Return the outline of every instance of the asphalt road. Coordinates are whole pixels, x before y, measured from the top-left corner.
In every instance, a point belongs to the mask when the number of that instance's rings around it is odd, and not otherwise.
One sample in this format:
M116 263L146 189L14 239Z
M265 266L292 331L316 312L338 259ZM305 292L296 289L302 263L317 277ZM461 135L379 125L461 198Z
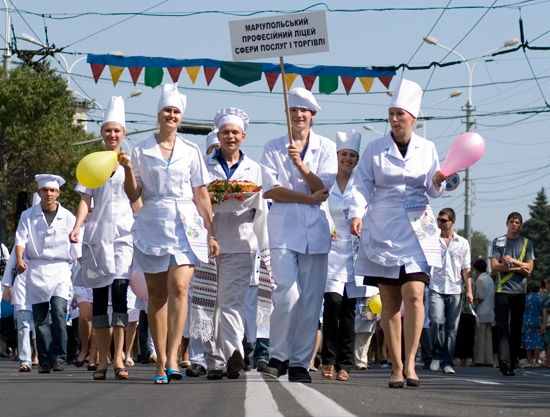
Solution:
M289 383L284 377L279 380L266 380L254 370L235 380L209 381L204 377L183 379L164 386L153 386L154 365L137 365L129 369L130 381L116 381L112 369L108 372L106 381L93 381L91 371L69 365L64 373L38 374L35 367L32 373L18 374L18 363L3 359L0 363L0 413L2 417L35 417L53 416L57 417L192 416L222 417L251 416L271 417L276 416L443 416L550 416L550 369L530 368L518 370L516 377L503 377L496 369L459 367L456 374L451 376L420 369L421 388L387 389L389 370L374 365L367 371L353 371L349 382L322 380L320 373L312 373L313 384Z

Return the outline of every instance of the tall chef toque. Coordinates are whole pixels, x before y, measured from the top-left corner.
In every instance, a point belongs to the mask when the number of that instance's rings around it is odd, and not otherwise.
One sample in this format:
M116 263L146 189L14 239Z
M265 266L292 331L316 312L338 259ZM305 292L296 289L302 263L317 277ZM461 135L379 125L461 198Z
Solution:
M315 113L321 110L321 109L312 93L308 90L301 87L291 89L288 93L289 108L305 108Z
M35 179L38 183L38 189L47 188L54 188L59 190L62 185L65 184L65 180L61 176L57 175L49 174L35 174Z
M120 96L112 96L112 97L107 106L105 112L102 124L103 125L109 122L115 122L120 124L125 130L125 104L123 98Z
M348 131L350 132L337 132L336 137L337 151L341 150L346 149L352 150L359 154L360 153L361 135L360 133L353 130Z
M213 145L218 144L220 143L218 137L217 138L218 130L219 129L215 129L209 133L206 138L206 149Z
M222 109L217 112L214 118L214 123L215 127L219 130L224 125L229 123L237 125L241 128L244 133L247 129L249 124L249 118L247 114L242 110L237 108L231 107L227 107Z
M417 118L420 108L422 95L423 93L421 87L415 82L405 79L401 79L396 85L389 107L392 108L399 108L404 110L411 114L415 118Z
M172 84L168 83L163 85L163 90L160 97L157 108L157 115L164 107L173 107L178 108L181 112L183 114L185 110L187 100L185 95L178 92L177 83Z

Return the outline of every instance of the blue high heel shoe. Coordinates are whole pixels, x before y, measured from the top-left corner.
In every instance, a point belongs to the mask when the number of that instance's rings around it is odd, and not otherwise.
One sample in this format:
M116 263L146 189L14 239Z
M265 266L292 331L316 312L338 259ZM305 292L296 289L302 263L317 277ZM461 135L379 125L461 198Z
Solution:
M160 385L164 384L168 384L170 381L168 377L166 376L156 376L154 379L154 384L160 384Z
M177 369L174 369L166 368L166 370L168 381L173 380L181 380L183 377L183 373Z

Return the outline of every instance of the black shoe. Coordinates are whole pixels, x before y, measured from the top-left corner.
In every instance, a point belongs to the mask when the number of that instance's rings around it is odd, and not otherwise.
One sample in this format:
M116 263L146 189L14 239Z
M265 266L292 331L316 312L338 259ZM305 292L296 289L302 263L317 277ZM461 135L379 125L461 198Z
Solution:
M253 367L252 361L250 357L245 357L244 360L244 365L243 370L246 372L251 371Z
M73 364L76 366L74 367L82 367L84 365L85 361L83 361L75 360Z
M388 382L389 389L390 388L404 388L404 381L399 381L395 382Z
M208 370L206 375L208 380L221 380L223 379L223 375L222 370Z
M269 362L262 372L262 374L273 378L279 378L287 373L288 366L288 362L283 362L275 358L271 358Z
M53 372L63 372L65 369L65 365L62 361L58 360L55 360L52 369Z
M239 350L235 350L229 359L227 363L227 375L228 379L237 379L240 375L240 371L242 371L245 365L243 358Z
M96 364L90 365L90 363L87 367L88 372L89 371L94 371L94 373L97 369L97 365Z
M51 372L51 368L50 365L46 364L42 365L39 365L38 372L40 374L48 374Z
M409 387L419 387L420 385L420 380L418 379L413 379L405 377L406 381L406 385Z
M185 375L189 377L198 377L206 374L206 370L202 365L195 363L188 367L187 367L185 371Z
M510 367L506 364L502 364L501 366L500 364L500 370L504 377L505 376L515 376L515 374L513 370L509 368Z
M307 369L303 367L295 366L297 367L289 367L288 372L289 373L288 378L289 382L311 383L312 381L311 377Z
M268 365L266 361L260 360L257 365L257 368L256 368L258 372L262 372L266 369L267 365Z

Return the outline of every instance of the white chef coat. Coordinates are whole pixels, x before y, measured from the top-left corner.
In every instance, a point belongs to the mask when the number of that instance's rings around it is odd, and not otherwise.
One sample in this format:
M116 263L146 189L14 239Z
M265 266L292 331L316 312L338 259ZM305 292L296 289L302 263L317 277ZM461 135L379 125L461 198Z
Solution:
M329 253L328 264L327 280L325 288L325 292L335 292L342 296L347 282L351 283L354 282L354 266L352 248L352 238L348 221L349 210L351 202L353 185L357 177L353 172L346 185L345 189L342 193L336 181L330 192L328 200L328 207L335 226L336 234L335 238L331 243L331 249ZM360 199L361 194L357 194Z
M142 190L143 207L136 216L132 231L135 246L146 255L153 255L161 258L156 261L149 256L147 262L152 263L149 270L144 272L160 272L168 269L169 257L161 256L168 254L174 255L179 265L178 254L183 253L191 254L192 250L188 242L177 208L176 199L193 199L192 188L209 184L210 178L198 146L178 136L175 141L171 159L169 163L163 158L154 134L135 147L132 157L132 167L138 185ZM186 262L189 257L185 256Z
M358 163L356 187L354 191L363 195L369 207L363 223L361 242L355 272L358 275L392 278L398 278L400 266L405 265L406 273L421 272L429 274L430 269L405 210L405 204L428 204L426 193L431 197L439 197L445 189L445 181L437 190L432 181L432 177L439 168L439 159L433 143L413 133L405 157L402 156L390 134L369 143ZM360 217L364 209L362 200L353 198L349 218Z
M320 254L329 252L331 243L329 224L325 214L318 205L280 202L274 200L268 215L268 224L270 248L285 248L299 253ZM269 191L278 185L305 194L311 194L309 187L288 156L289 137L286 135L269 141L265 146L260 164L262 168L262 179L264 191ZM331 140L316 134L310 129L309 143L303 161L316 176L320 178L326 188L330 190L335 182L337 167L336 144Z
M16 264L15 247L14 248L9 256L2 279L2 286L10 288L10 300L14 307L14 312L22 310L32 310L32 305L26 304L26 281L27 271L25 271L21 274L17 274L15 271ZM24 259L26 263L28 261Z
M81 280L84 286L92 288L101 288L111 284L113 280L119 278L128 279L132 259L133 245L131 229L134 222L133 213L130 202L124 190L125 173L123 167L119 166L110 178L103 186L93 189L84 188L79 183L75 190L80 193L93 197L94 207L87 221L83 236Z
M76 219L72 213L57 203L58 207L57 214L49 227L47 223L41 205L36 205L23 212L17 229L15 245L25 248L24 255L28 268L26 295L26 304L35 304L49 301L53 295L69 300L71 288L71 263L81 256L81 244L72 244L69 240L69 234L72 230Z
M251 209L244 209L233 212L216 212L214 207L213 223L215 235L220 248L220 253L256 253L258 246L258 241L253 229L253 223L255 215L255 210ZM241 181L249 181L253 182L257 185L261 186L262 182L260 165L243 153L242 160L232 175L230 180ZM213 157L209 157L206 161L207 168L212 180L228 180L224 171L218 160Z

